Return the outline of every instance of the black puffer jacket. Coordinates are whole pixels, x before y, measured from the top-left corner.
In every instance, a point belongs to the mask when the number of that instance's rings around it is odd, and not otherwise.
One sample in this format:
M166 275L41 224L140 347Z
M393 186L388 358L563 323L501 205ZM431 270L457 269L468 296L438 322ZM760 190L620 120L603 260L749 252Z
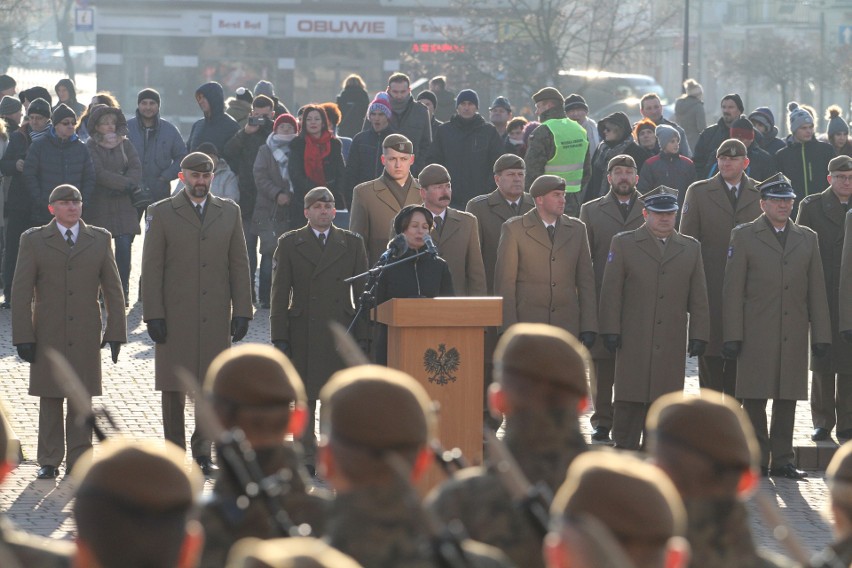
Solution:
M602 140L595 151L592 161L592 170L591 177L585 189L583 200L584 203L605 195L609 190L609 183L607 179L607 168L609 160L617 155L626 154L634 158L637 166L637 171L640 171L644 163L652 154L634 142L629 118L623 112L616 112L598 121L598 130ZM623 134L621 140L610 142L605 141L604 130L606 123L611 123L620 128Z
M304 158L306 143L305 137L300 135L293 139L290 145L290 151L288 163L288 171L292 190L294 194L290 209L293 226L298 226L304 223L303 207L304 198L308 191L319 185L309 179L305 171ZM346 202L342 192L345 174L345 167L342 152L342 144L338 138L332 137L330 141L330 151L323 161L323 169L327 188L331 191L335 198L335 205L338 210L348 209L350 204Z
M225 145L225 157L228 163L237 174L240 194L240 203L241 213L244 219L252 219L257 195L257 189L253 173L253 169L260 147L264 145L272 130L272 124L270 120L265 125L260 127L255 133L247 134L244 129L240 129Z
M352 140L346 165L346 174L343 190L345 201L351 205L354 187L363 182L377 179L382 173L384 169L381 159L383 151L382 144L385 138L396 130L389 126L378 133L372 127L367 130L357 133Z
M199 145L205 142L210 142L214 144L221 155L224 155L224 149L226 144L236 133L239 129L238 123L230 116L225 113L224 96L224 90L218 82L208 82L198 88L195 94L202 94L208 102L210 107L209 113L193 124L187 144L189 152L195 152Z
M730 137L730 128L721 117L718 122L708 127L701 132L693 152L693 161L695 165L698 180L710 178L710 172L715 162L717 150L722 143Z
M32 207L32 197L26 185L23 172L17 171L16 161L25 159L31 143L31 127L27 124L11 133L8 146L0 159L0 174L11 178L7 199L4 211L6 218L13 215L30 220Z
M364 121L370 101L368 93L362 88L358 86L347 86L341 91L337 97L336 102L342 114L342 118L338 126L338 135L341 136L352 138L360 131Z
M778 151L775 156L776 164L780 172L789 178L797 197L796 203L800 202L806 196L821 192L828 187L827 175L829 161L836 155L833 148L829 143L819 142L815 137L806 143L794 142L792 136L786 147Z

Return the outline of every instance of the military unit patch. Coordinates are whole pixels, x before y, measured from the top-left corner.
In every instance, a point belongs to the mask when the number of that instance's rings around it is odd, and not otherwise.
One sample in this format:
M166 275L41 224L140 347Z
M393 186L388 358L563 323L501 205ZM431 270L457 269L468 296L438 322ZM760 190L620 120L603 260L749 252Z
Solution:
M607 256L607 262L609 263L613 261L615 256L613 250L610 250Z

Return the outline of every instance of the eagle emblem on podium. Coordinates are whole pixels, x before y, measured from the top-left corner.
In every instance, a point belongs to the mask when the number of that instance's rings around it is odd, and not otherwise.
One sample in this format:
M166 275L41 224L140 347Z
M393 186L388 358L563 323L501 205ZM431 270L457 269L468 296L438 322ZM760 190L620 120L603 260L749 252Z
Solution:
M458 379L454 374L458 369L460 365L460 355L457 349L453 347L447 350L446 345L442 343L438 347L437 351L432 348L428 348L424 354L424 367L428 374L428 382L440 385L445 385L450 382L454 382Z

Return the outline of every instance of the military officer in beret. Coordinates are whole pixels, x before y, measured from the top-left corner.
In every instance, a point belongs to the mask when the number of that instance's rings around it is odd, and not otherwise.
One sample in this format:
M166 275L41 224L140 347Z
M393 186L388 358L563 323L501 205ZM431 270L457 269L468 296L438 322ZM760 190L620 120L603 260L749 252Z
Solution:
M220 422L225 429L240 428L255 453L257 464L265 476L277 474L284 484L282 493L277 499L295 526L307 525L313 535L321 535L330 497L322 490L310 490L307 482L309 475L302 465L299 453L292 443L284 441L288 434L297 439L306 425L307 414L305 390L298 372L283 354L271 346L247 344L224 351L211 364L205 380L204 392L210 399ZM200 567L222 567L233 544L243 537L271 538L283 536L263 498L251 500L246 508L237 503L246 490L229 467L225 467L213 486L212 498L203 506L200 517L205 533L204 549Z
M382 146L382 162L385 169L379 178L357 185L353 191L350 221L350 229L363 238L367 251L368 263L373 266L387 247L388 235L392 228L394 218L403 206L422 203L419 193L419 184L410 171L415 159L412 142L402 134L390 134L384 140Z
M677 190L661 186L642 196L644 225L637 229L619 234L612 238L602 284L599 323L604 346L615 355L613 437L616 447L638 451L649 405L666 393L683 390L685 375L685 355L701 356L709 338L709 307L700 244L694 239L680 234L674 229L677 207Z
M822 552L815 556L809 566L816 568L833 568L848 567L852 562L852 442L846 442L835 453L826 471L826 484L829 490L830 504L833 520L834 542Z
M575 457L587 449L580 430L578 414L586 408L588 394L587 375L588 352L577 340L563 329L544 324L519 323L511 327L500 339L495 354L495 380L489 391L489 404L495 416L506 416L504 441L530 483L543 484L553 493L564 479L566 470ZM542 539L527 515L514 501L499 472L499 461L489 459L485 466L463 469L427 497L426 504L446 522L460 521L472 539L500 548L517 566L543 567Z
M449 206L453 192L449 173L445 167L439 164L429 164L421 171L418 177L420 195L424 206L433 214L433 226L431 234L441 257L447 261L456 295L461 296L485 296L487 291L484 266L480 247L478 222L475 216Z
M810 366L812 373L810 406L814 430L811 439L818 441L830 439L831 430L836 426L838 440L852 440L852 345L844 342L840 334L839 312L841 267L845 233L845 221L852 189L852 157L841 155L830 160L828 176L829 187L822 192L807 196L800 205L797 218L797 224L811 228L817 233L826 286L833 338L827 356L820 358L811 357Z
M332 374L346 366L336 350L327 348L335 343L328 324L333 321L348 328L356 311L352 301L360 298L364 285L363 279L348 283L343 280L368 270L364 242L359 235L337 227L332 223L336 214L334 195L326 187L317 187L306 193L304 204L305 226L280 236L274 257L270 316L271 338L274 345L289 357L306 382L309 414L302 442L309 471L314 472L317 441L314 427L317 402L320 390ZM368 347L368 331L363 321L359 321L354 330L356 338L366 351Z
M184 414L186 395L174 372L180 366L202 380L212 359L247 334L249 321L253 316L248 259L239 206L232 201L209 194L213 176L213 161L205 154L193 151L182 160L179 177L185 186L178 194L149 206L146 213L146 230L142 263L143 315L149 335L155 344L155 388L162 392L164 438L183 448L186 444ZM203 437L196 426L191 438L192 455L206 476L216 469L210 457L211 442Z
M624 553L636 568L685 567L688 563L688 545L683 538L686 527L686 511L674 485L658 468L629 455L609 452L588 452L575 460L568 470L567 477L555 496L551 508L552 529L545 541L545 553L548 568L568 568L567 558L571 552L570 543L565 537L564 529L589 518L597 520L609 530Z
M292 537L266 540L255 538L245 538L236 543L229 554L226 568L361 568L361 565L349 556L333 548L320 539L309 537Z
M588 348L594 343L598 327L594 277L586 229L582 222L563 213L565 198L565 180L557 176L543 175L534 182L530 192L535 202L535 209L507 221L502 228L495 271L495 294L503 297L503 329L517 322L548 323L565 329L577 337Z
M26 568L31 567L48 568L71 567L74 546L69 542L44 538L28 534L17 529L8 518L0 514L0 565L11 568ZM4 480L9 472L17 466L17 447L11 443L6 420L1 407L0 410L0 483Z
M75 566L82 568L95 568L107 566L157 566L172 568L190 568L196 566L203 542L203 529L192 516L203 485L203 478L193 464L188 471L184 462L185 453L169 442L164 445L154 441L108 441L100 446L96 459L90 450L73 473L78 483L73 510L77 529Z
M749 161L745 145L737 139L728 139L721 144L716 153L719 172L709 179L695 182L688 188L684 199L679 231L684 235L690 236L700 241L711 314L711 327L710 342L704 354L699 359L699 383L702 388L707 388L733 396L736 379L736 360L723 360L721 355L722 337L722 292L724 273L731 230L737 225L752 221L761 214L759 193L754 186L755 182L745 174Z
M111 234L104 229L88 225L81 219L82 199L80 191L72 185L59 185L50 193L48 209L55 219L48 224L27 230L22 236L13 286L12 340L20 357L30 365L29 395L40 397L37 459L40 466L37 476L40 480L57 478L62 460L66 458L66 470L70 470L85 451L91 447L92 426L82 422L74 405L69 405L63 427L63 406L66 393L55 381L47 354L49 348L55 349L66 358L83 381L90 397L102 395L100 348L110 345L113 362L117 361L121 344L127 341L124 298L112 249ZM103 327L101 308L98 299L102 291L106 312L106 328Z
M691 566L760 567L791 566L792 562L757 548L751 533L749 515L744 503L758 486L759 448L752 428L745 414L730 396L726 397L707 388L698 397L686 397L681 393L671 393L660 398L650 408L647 421L648 447L651 458L672 480L684 502L687 515L686 537L691 547Z
M602 305L600 295L604 271L612 237L618 233L635 229L643 225L642 203L636 188L639 179L635 160L630 155L622 154L613 157L608 163L607 174L610 190L607 194L582 205L579 218L586 225L595 277L598 306ZM592 376L591 391L593 410L590 420L593 430L591 438L594 443L609 443L612 426L612 401L615 370L615 358L599 341L591 349L595 364L595 372Z
M806 476L793 465L793 435L796 401L807 397L807 356L809 336L813 357L822 358L827 354L832 337L824 277L817 236L813 229L798 226L790 220L795 194L786 177L779 173L758 184L763 214L754 221L740 225L732 231L723 286L723 357L738 360L735 395L748 415L760 445L762 473L794 479ZM768 399L773 399L771 427L767 431L766 404Z
M321 392L323 438L320 456L320 472L337 493L326 527L327 542L367 567L401 566L426 568L460 564L455 547L436 545L437 533L446 529L430 529L434 524L426 520L413 484L429 467L432 455L429 445L436 435L437 425L432 404L422 386L404 372L374 365L364 365L337 372ZM460 545L470 567L495 567L511 565L499 551L482 544L464 540ZM436 555L439 550L450 552L452 561L446 562Z
M475 197L468 202L465 210L477 217L480 243L483 259L488 295L494 295L494 274L497 257L497 249L503 223L509 219L526 213L535 207L532 197L524 191L524 180L525 164L523 159L513 154L505 154L496 160L493 170L497 189L487 194Z

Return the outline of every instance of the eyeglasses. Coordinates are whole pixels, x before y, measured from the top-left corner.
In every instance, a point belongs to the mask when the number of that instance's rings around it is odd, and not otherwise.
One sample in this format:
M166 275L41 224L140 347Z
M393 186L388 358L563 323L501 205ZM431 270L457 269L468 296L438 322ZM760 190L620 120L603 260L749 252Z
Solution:
M852 182L852 175L831 175L832 182L836 181L842 183L848 183Z

